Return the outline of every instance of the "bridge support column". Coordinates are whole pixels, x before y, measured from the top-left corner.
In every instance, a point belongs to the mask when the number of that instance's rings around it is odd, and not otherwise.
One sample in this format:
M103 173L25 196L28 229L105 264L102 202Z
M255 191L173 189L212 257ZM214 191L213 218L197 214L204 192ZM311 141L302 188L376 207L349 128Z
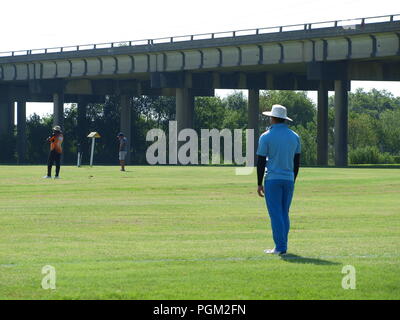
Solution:
M335 145L335 166L347 166L348 162L348 100L348 81L342 80L335 80Z
M125 136L127 139L127 144L128 151L126 159L126 163L129 164L131 157L131 112L130 99L128 95L120 95L119 99L120 105L120 127L121 131Z
M318 100L317 123L317 164L323 166L328 166L328 90L326 81L320 81L318 92Z
M27 145L26 126L26 102L24 101L18 101L17 104L17 145L18 163L21 164L26 162Z
M0 102L0 136L3 135L12 135L13 131L14 121L14 102L6 101L2 102Z
M58 125L60 126L63 131L64 121L64 94L62 93L54 93L53 96L53 126Z
M194 97L190 89L184 88L176 88L176 116L178 135L181 130L188 128L193 128L194 124Z
M87 106L88 103L86 99L80 96L77 105L77 132L78 144L80 147L80 151L82 152L86 152L88 151L87 146L88 141L87 136L88 135L87 128L86 114L87 114L86 110Z
M13 141L14 117L14 102L7 100L4 101L0 101L0 144L1 148L0 157L0 161L7 163L14 161L14 157L13 155L15 151L15 141Z
M249 89L248 92L248 124L247 128L249 129L253 129L254 131L254 139L253 143L254 147L254 165L256 165L256 153L258 145L259 135L260 135L259 130L259 90L257 89Z

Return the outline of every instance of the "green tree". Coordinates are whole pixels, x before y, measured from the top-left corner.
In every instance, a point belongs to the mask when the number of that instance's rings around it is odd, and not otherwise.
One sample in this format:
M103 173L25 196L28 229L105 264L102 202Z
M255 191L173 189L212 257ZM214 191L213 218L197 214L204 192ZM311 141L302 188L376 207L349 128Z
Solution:
M350 149L355 149L360 147L373 146L377 146L379 141L377 129L377 120L368 114L366 113L360 113L350 112L348 124L348 141Z
M230 110L242 111L247 109L247 100L244 96L242 91L236 91L236 89L233 93L224 98L224 100L226 103L226 108Z
M49 145L46 140L49 135L51 134L53 118L50 116L41 118L38 114L33 114L27 121L27 162L35 164L46 163L49 151Z
M272 105L276 104L280 104L286 106L289 117L293 119L293 125L302 125L303 127L307 127L307 124L313 121L316 113L316 107L312 100L308 97L306 92L302 91L298 92L294 91L262 91L260 95L260 107L261 111L271 110Z
M353 92L349 92L349 142L350 150L358 150L352 155L353 159L359 159L361 154L368 151L367 146L375 146L381 153L388 152L392 154L398 154L400 150L396 138L398 122L396 110L400 110L400 97L394 97L389 91L373 89L367 92L360 88ZM330 116L329 125L329 129L332 134L329 138L330 150L333 150L334 143L333 130L335 121L331 122L331 116L334 121L334 96L329 96L329 112ZM384 161L381 159L390 159L387 157L381 157L379 161Z
M301 164L308 166L317 164L317 154L316 131L316 126L315 122L309 122L306 127L299 125L292 128L300 137L301 143Z
M372 150L377 161L392 161L390 157L394 155L400 156L400 99L385 91L372 90L368 93L358 89L355 93L349 93L349 143L352 161L373 161L365 154ZM260 111L270 110L273 104L281 104L287 106L289 115L294 121L290 125L300 136L302 143L302 165L312 165L316 164L316 108L305 92L283 91L262 91L260 95ZM146 164L145 153L149 144L146 140L146 133L153 128L159 128L168 131L168 121L175 119L175 97L158 97L142 96L131 99L132 123L131 141L133 154L133 163ZM222 99L218 97L196 97L195 102L194 127L198 131L203 128L230 129L245 129L247 125L247 100L241 91L237 91ZM106 102L101 104L89 104L86 110L86 118L85 131L99 131L103 137L96 142L96 163L117 163L117 143L116 136L120 127L120 112L119 102L116 96L109 96ZM51 132L52 124L52 116L40 117L34 114L27 122L27 160L31 163L45 163L48 153L48 144L45 140ZM77 107L73 104L65 110L64 131L64 163L72 163L76 162L77 137ZM2 137L0 142L4 151L0 156L2 162L15 162L15 133L9 137ZM334 97L330 95L328 112L329 130L329 153L331 164L334 154ZM84 147L84 161L88 162L89 152L89 142ZM261 116L259 124L262 132L267 123L266 118ZM377 149L383 156L376 158ZM367 149L373 145L375 149ZM7 160L5 155L11 155Z
M395 110L387 110L381 114L379 123L381 134L381 140L383 152L384 151L388 152L394 155L400 155L400 108Z
M223 102L225 106L225 114L223 122L223 127L231 130L238 129L243 129L247 128L248 119L247 115L248 101L244 96L242 91L233 91L235 92L223 99Z
M200 129L224 129L224 120L226 115L226 111L225 104L220 97L197 97L195 101L195 105L194 126L196 131L200 133Z
M154 128L159 128L167 132L168 130L168 122L175 119L175 97L165 97L143 96L132 98L132 133L131 131L133 147L133 161L137 164L146 164L146 160L145 156L147 148L151 143L146 141L146 136L148 131Z
M349 93L349 110L358 113L365 113L377 119L379 118L380 114L387 110L394 110L400 108L400 97L395 98L392 93L385 90L381 90L373 89L366 93L363 89L359 88L353 93Z

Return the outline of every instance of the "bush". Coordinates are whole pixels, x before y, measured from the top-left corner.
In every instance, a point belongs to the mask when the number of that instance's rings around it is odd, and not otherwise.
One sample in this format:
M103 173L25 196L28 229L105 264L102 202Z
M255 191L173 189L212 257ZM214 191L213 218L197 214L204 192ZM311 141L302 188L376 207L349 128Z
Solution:
M391 164L395 163L393 156L388 153L381 153L376 146L368 146L364 147L361 147L351 150L349 154L349 159L351 164Z
M394 163L399 164L400 164L400 157L398 154L397 156L393 156Z

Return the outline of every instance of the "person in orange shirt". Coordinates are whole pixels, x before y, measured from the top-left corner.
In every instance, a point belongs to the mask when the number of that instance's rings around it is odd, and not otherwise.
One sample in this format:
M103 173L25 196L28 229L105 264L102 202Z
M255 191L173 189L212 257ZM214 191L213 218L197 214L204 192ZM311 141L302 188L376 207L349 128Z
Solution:
M62 153L62 149L63 135L61 132L61 128L58 125L53 128L53 134L47 140L50 144L50 151L48 159L48 170L47 175L43 177L48 179L51 178L51 177L52 166L55 161L56 166L55 179L59 179L60 166L60 162Z

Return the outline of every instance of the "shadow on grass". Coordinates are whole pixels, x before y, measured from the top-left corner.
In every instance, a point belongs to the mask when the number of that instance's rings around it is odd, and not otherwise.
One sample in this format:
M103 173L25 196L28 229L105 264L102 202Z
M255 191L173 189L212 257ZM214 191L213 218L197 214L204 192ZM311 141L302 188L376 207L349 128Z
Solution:
M288 254L280 256L282 260L292 263L308 264L321 265L337 265L341 263L315 258L313 258L303 257L298 255L292 254Z

